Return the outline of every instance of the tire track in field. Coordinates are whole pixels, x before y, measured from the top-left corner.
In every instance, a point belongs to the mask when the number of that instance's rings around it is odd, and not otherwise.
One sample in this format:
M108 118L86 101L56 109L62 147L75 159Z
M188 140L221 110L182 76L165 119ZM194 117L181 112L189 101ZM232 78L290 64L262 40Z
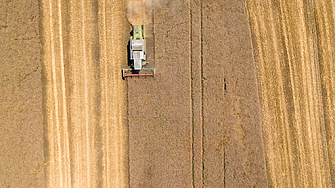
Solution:
M64 0L53 1L49 0L43 0L41 4L43 17L43 53L46 95L44 107L47 111L46 140L48 147L46 152L48 156L47 171L47 187L128 187L127 151L126 106L126 84L122 82L120 70L126 60L127 27L125 17L125 7L122 0L105 0L95 1L73 0L69 2Z
M330 40L331 36L329 26L329 21L326 17L333 16L330 9L324 11L325 1L289 1L283 0L279 1L267 0L269 1L248 0L247 5L253 38L255 57L258 64L258 74L259 90L262 104L263 118L263 128L266 152L268 177L270 185L276 187L331 187L333 183L331 177L333 160L331 156L334 149L330 139L334 132L332 125L333 110L323 106L331 106L332 96L331 84L335 80L329 77L334 70L322 68L331 66L332 58L329 54L333 54ZM318 15L326 16L322 19Z
M202 101L203 97L202 78L202 14L202 0L191 0L189 5L190 13L190 53L189 51L190 59L190 76L191 80L190 95L190 107L192 127L192 187L201 187L203 184L203 175L204 177L203 168L203 114Z

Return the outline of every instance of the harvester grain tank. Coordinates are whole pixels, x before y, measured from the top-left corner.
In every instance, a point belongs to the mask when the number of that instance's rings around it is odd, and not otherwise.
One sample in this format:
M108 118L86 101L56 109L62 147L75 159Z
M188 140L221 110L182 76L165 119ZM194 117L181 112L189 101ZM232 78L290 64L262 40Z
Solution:
M134 25L133 28L132 35L130 38L129 48L130 68L124 68L123 67L122 72L123 80L125 77L144 76L154 76L155 74L155 69L153 68L144 68L143 66L147 65L146 43L145 32L145 27L146 21L143 21L143 25Z

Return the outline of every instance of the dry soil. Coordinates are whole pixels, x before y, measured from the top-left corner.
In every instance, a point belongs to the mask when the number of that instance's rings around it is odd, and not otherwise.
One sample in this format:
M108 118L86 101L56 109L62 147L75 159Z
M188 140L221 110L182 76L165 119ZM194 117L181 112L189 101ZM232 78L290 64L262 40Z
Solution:
M41 187L45 186L45 180L44 165L46 162L44 146L44 138L42 101L43 97L42 90L42 82L41 77L42 73L39 25L40 21L38 1L28 0L26 1L0 1L0 187Z

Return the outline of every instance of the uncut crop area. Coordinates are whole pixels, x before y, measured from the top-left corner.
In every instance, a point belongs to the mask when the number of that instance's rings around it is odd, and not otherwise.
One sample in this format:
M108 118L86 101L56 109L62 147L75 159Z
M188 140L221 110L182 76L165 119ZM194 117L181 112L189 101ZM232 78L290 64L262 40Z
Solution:
M262 106L262 122L264 143L267 165L267 172L269 184L278 187L333 187L335 182L334 138L334 78L335 68L334 64L335 46L334 35L335 1L315 1L311 0L301 1L285 1L248 1L247 5L251 28L255 58L258 70L259 95Z
M8 1L0 2L0 120L0 187L223 187L335 187L335 0L46 0ZM137 77L122 79L121 70L128 67L128 42L133 25L140 25L146 20L147 69L155 67L155 77Z
M126 64L126 51L128 27L125 17L125 7L123 1L113 0L89 1L79 0L64 1L60 0L54 1L42 0L42 7L43 17L42 24L43 62L45 69L45 105L47 149L46 177L47 187L127 187L127 150L126 111L126 86L121 77L121 67Z

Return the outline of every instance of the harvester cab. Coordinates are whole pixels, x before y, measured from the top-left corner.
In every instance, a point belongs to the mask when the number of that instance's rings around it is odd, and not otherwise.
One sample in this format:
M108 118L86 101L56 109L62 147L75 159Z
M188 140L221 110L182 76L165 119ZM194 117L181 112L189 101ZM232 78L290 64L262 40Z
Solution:
M126 78L125 77L146 76L154 76L155 74L155 69L153 68L144 68L143 66L147 65L146 45L145 30L145 25L146 21L143 21L143 25L134 25L133 28L132 35L130 38L129 50L129 54L130 68L123 68L122 71L122 76L124 80Z

